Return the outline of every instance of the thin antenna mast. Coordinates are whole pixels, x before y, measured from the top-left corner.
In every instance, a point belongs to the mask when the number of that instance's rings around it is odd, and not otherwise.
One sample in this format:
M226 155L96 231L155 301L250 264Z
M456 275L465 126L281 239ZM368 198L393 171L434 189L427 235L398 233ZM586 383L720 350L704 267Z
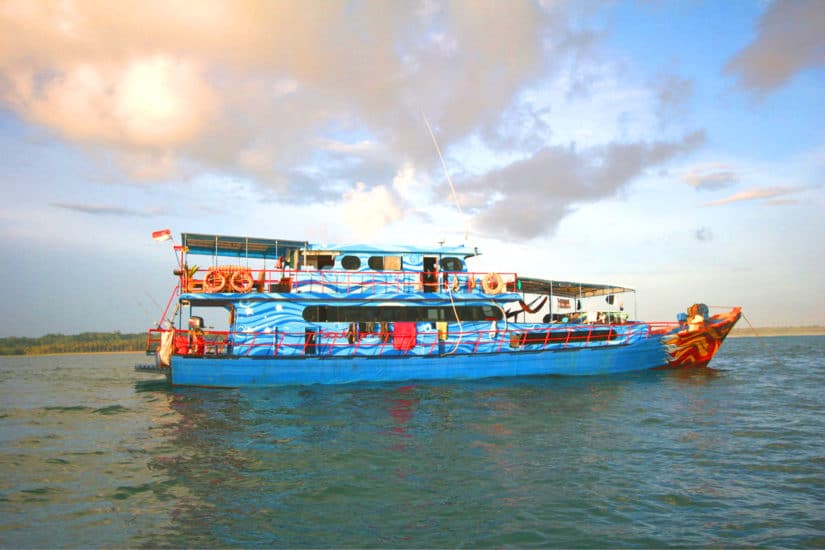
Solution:
M464 215L459 201L445 161L437 141L430 124L426 116L422 111L421 113L429 132L439 157L452 193L453 198L460 215L465 223L465 228L464 239L466 245L469 238L469 227L466 219Z

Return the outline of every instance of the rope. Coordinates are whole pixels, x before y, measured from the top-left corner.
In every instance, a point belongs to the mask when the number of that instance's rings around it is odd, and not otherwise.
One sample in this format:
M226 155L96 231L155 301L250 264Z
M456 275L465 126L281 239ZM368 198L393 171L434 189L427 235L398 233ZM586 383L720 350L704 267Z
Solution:
M756 338L758 339L763 349L770 355L777 366L782 366L783 364L775 353L764 341L764 337L762 337L744 313L740 311L741 318L745 320ZM709 305L708 308L709 308L730 310L740 306L729 306Z
M759 340L760 344L767 353L767 354L771 356L777 366L782 366L782 363L772 349L764 343L764 338L760 335L759 335L757 331L746 316L742 312L741 316L747 323L753 332L756 338Z
M452 181L445 161L439 146L429 122L423 111L421 113L430 134L439 157L452 193L453 198L461 218L465 221L465 231L464 240L466 244L469 237L469 224L465 218Z
M447 288L453 312L459 327L459 337L454 346L452 350L444 354L445 355L452 354L456 352L461 342L463 335L463 326L453 297L451 285L447 283ZM448 275L443 275L446 277Z

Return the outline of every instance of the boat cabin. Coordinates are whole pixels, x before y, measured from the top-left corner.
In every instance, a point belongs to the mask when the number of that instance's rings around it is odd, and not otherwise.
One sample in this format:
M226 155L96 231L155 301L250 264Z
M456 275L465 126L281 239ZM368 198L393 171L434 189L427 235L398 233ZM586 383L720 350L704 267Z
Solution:
M183 233L179 254L177 305L171 317L176 319L175 354L231 356L381 355L401 351L418 355L441 354L450 343L472 353L510 348L519 349L541 342L545 346L572 343L566 329L554 335L536 326L553 324L616 324L628 321L621 305L613 310L614 295L633 291L622 287L554 281L520 277L515 273L485 273L469 271L467 260L479 254L476 249L463 246L419 247L321 244L304 241ZM609 329L595 334L591 329L572 339L588 342L614 343L617 334ZM582 303L605 296L608 309L582 308Z

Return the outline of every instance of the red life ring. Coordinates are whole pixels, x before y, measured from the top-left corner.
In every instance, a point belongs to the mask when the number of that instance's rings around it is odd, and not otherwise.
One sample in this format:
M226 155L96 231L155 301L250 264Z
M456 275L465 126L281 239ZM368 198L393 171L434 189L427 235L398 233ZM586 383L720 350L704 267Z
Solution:
M502 277L498 273L490 272L482 278L482 288L485 294L500 294L504 289L504 283Z
M226 284L226 276L220 271L210 267L204 278L203 289L208 293L216 293L221 292Z
M241 293L245 293L250 291L254 284L254 280L250 272L245 270L239 270L241 271L236 271L231 275L229 283L230 287L234 292Z

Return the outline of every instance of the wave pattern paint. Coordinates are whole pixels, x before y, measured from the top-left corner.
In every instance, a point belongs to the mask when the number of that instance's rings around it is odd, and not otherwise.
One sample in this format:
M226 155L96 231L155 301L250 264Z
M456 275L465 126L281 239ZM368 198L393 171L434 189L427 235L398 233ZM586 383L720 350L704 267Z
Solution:
M704 366L713 358L727 335L741 315L741 311L738 308L724 314L715 316L709 319L703 330L691 331L685 329L667 336L662 339L668 354L667 367L672 368L691 366Z
M307 354L329 356L371 356L396 354L390 338L383 337L376 331L361 335L355 343L351 342L350 323L342 322L331 322L308 324L303 317L303 311L307 306L325 303L323 293L304 293L300 300L247 300L236 302L237 325L231 341L231 354L238 356L302 356ZM501 330L505 324L501 321L496 324L489 322L463 323L460 333L455 323L453 341L445 344L451 353L472 353L501 351L507 338ZM429 355L439 352L437 333L429 322L417 323L416 345L404 354ZM383 294L380 303L409 303L410 298L425 298L420 294L394 294ZM361 307L376 303L375 299L348 299L345 305ZM482 300L472 301L466 300L465 305L483 305L487 303ZM473 334L472 339L462 338L461 334ZM392 331L393 326L390 322L388 329Z
M374 273L327 271L292 272L292 289L302 292L317 292L329 294L364 293L387 292L415 293L421 291L422 281L420 273L397 272ZM454 292L461 291L466 291L474 285L481 285L472 279L472 274L445 272L439 275L438 287L445 289L449 286Z

